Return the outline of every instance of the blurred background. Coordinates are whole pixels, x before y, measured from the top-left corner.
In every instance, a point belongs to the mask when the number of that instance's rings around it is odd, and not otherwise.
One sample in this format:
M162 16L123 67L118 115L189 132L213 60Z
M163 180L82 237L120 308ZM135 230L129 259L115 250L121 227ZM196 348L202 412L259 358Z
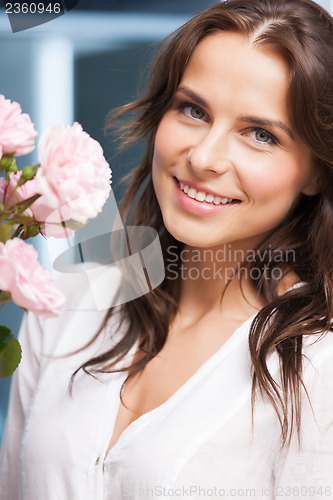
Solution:
M217 2L208 0L89 0L79 0L75 8L50 22L30 29L13 33L8 17L0 1L0 65L1 69L0 94L21 104L23 112L29 113L40 136L47 127L60 123L70 125L77 120L91 136L100 142L112 169L112 183L114 198L117 204L123 195L123 187L118 185L119 179L136 165L143 149L140 143L128 152L116 155L114 145L104 132L105 117L111 109L131 101L137 96L157 43L196 13ZM68 248L68 242L50 239L47 245L43 238L36 238L33 242L39 251L42 264L51 269L53 257ZM0 324L8 326L17 334L22 317L22 309L10 304L0 308ZM10 378L0 380L0 442L5 422L10 384ZM20 167L37 160L35 152L17 161ZM320 0L319 4L333 12L333 0ZM105 211L111 208L106 206Z

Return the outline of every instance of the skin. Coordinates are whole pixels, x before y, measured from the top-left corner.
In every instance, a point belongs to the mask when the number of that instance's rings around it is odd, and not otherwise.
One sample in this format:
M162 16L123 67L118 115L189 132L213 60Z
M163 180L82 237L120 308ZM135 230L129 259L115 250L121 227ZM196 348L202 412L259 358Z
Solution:
M109 447L111 449L127 426L141 415L164 403L224 344L240 324L258 311L264 304L248 282L244 280L242 293L238 279L232 280L221 303L220 299L224 284L222 279L213 279L213 262L194 262L190 256L205 249L222 250L225 244L234 256L236 250L248 250L255 247L267 233L283 220L298 202L302 194L311 195L318 191L319 178L312 164L310 152L290 126L285 103L289 77L287 67L277 54L255 47L249 40L238 34L220 33L205 38L196 48L189 62L172 103L160 122L156 135L153 163L153 183L166 228L176 238L185 243L186 257L185 270L196 267L199 272L206 266L205 274L196 279L182 279L179 311L171 325L166 342L159 354L152 359L140 373L128 380L122 396L126 406L120 405L113 435ZM192 182L229 198L237 198L241 202L213 215L197 215L186 210L178 203L174 177ZM263 130L258 122L263 119L283 123L282 127L275 125ZM238 257L233 258L218 262L219 267L236 265ZM287 288L297 280L297 276L290 274L282 285ZM194 92L205 105L188 95ZM275 135L278 142L274 144L267 133Z

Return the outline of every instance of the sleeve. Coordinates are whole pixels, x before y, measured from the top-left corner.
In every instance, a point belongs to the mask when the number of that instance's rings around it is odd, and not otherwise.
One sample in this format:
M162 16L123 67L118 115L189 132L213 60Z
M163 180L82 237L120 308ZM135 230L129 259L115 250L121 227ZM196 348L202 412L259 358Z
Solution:
M0 457L0 500L18 500L19 450L23 431L26 419L39 375L40 363L39 359L42 348L42 330L40 320L37 316L31 313L27 313L24 317L18 337L22 348L22 359L12 378L8 412L5 430L2 442Z
M311 405L304 391L302 406L301 437L301 448L298 444L297 435L295 429L290 447L282 450L276 463L274 497L275 499L284 498L302 499L306 498L315 499L333 498L333 344L332 339L333 333L329 332L326 337L311 346L316 353L315 357L306 355L305 359L307 364L303 379L310 399Z

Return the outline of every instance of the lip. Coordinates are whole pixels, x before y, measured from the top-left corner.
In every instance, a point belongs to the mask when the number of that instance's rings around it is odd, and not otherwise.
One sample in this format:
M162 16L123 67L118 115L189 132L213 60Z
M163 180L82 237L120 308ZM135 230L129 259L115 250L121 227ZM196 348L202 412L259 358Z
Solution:
M223 204L215 205L214 203L200 202L196 200L191 198L180 189L179 182L187 183L185 181L180 181L176 178L174 178L175 186L176 198L178 203L183 209L196 215L205 216L210 216L218 214L231 209L240 203L239 201L232 202L227 204ZM200 190L204 191L205 190L195 187L195 183L188 183L190 187ZM215 194L215 196L220 196L222 199L222 195ZM209 191L209 193L214 194L214 192Z
M184 184L187 184L190 188L194 188L195 189L199 192L200 191L220 197L220 198L235 199L234 197L221 194L220 194L209 188L206 188L198 185L193 182L184 180L183 179L179 179L175 177L176 181L181 182Z

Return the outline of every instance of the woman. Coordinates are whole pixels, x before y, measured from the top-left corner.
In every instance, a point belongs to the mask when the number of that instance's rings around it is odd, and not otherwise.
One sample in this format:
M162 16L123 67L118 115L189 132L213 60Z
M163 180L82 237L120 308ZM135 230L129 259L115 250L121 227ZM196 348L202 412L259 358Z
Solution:
M145 98L123 107L113 118L134 110L138 116L124 132L125 145L142 136L148 139L146 154L133 176L120 210L125 221L140 189L130 225L153 227L158 232L164 256L166 276L162 284L146 295L110 310L94 338L101 314L93 311L65 312L60 319L41 321L29 314L21 330L21 343L26 357L14 378L11 405L2 456L2 499L102 499L223 496L265 498L320 498L333 496L333 337L331 332L333 277L333 218L332 63L333 25L331 16L310 0L232 0L214 5L185 24L161 47L153 65ZM66 391L71 374L71 395Z

